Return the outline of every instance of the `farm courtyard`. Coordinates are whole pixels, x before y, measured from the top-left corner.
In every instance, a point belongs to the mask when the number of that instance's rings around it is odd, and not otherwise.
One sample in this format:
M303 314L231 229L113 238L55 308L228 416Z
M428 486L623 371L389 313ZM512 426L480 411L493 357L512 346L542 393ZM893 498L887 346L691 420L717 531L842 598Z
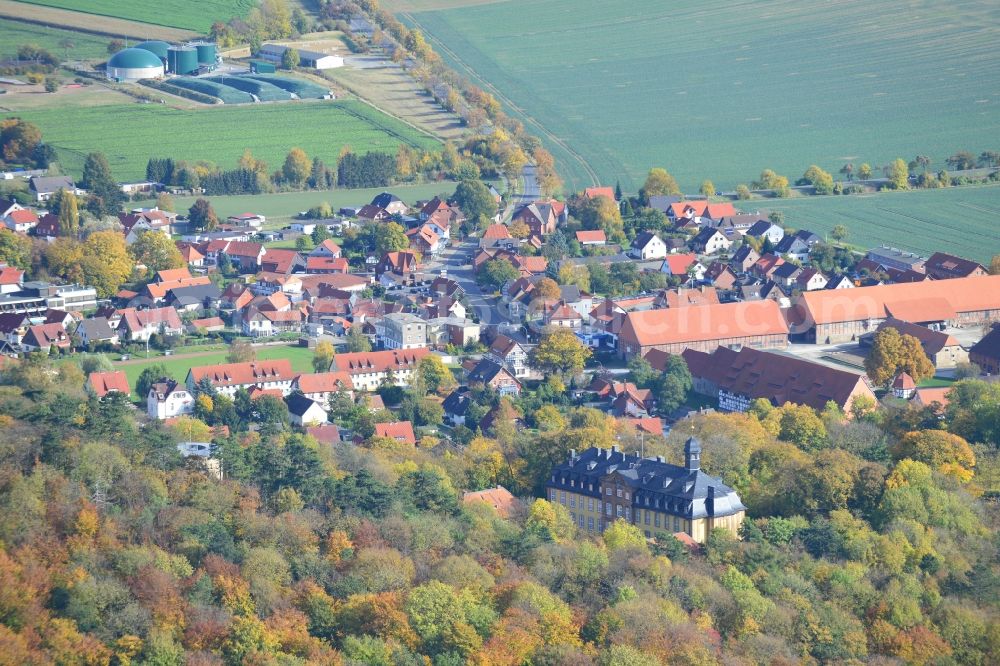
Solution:
M725 190L752 180L766 167L796 178L812 163L835 173L845 162L884 164L899 156L930 155L937 169L957 150L985 151L1000 133L1000 52L996 48L1000 5L994 2L939 3L928 0L844 1L819 5L801 0L754 3L725 0L709 3L698 0L610 0L603 2L512 0L485 3L474 0L387 0L384 4L410 26L419 26L442 56L506 104L553 151L572 191L597 181L635 191L652 165L666 166L690 192L706 177Z

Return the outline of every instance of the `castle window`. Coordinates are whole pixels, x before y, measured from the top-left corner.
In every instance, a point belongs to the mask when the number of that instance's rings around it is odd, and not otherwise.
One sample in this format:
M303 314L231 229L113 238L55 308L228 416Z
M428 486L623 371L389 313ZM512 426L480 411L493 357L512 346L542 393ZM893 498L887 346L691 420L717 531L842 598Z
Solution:
M623 492L621 488L617 488L617 495L618 497L622 497L623 496Z
M624 514L623 511L623 507L620 505L616 505L616 516L620 518L621 516L622 518Z

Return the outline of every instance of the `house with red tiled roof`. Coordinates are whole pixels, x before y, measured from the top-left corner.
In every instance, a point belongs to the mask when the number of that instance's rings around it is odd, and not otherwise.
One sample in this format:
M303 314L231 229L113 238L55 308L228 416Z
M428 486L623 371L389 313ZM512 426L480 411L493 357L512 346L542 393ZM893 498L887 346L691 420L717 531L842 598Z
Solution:
M894 378L891 384L891 387L894 397L906 400L910 399L914 394L916 390L916 384L912 377L904 371L900 371Z
M391 273L396 275L403 276L416 271L419 266L419 262L415 253L408 251L398 251L394 252L388 252L384 255L376 266L375 271L376 276L380 276L385 273Z
M267 250L261 244L252 242L240 241L230 241L224 251L232 263L245 273L253 273L260 269L261 263Z
M170 236L172 223L176 218L176 214L170 213L156 209L138 210L127 213L120 213L118 217L121 224L126 241L130 245L136 241L141 233L151 231Z
M587 199L592 199L603 196L613 202L616 200L614 187L606 186L599 186L597 187L589 187L584 190L583 197Z
M688 348L704 351L710 351L721 345L741 345L769 349L780 349L787 346L789 328L777 303L768 300L733 303L727 303L631 312L625 316L618 339L619 354L623 357L643 356L653 348L670 353L679 353Z
M260 270L264 272L287 275L298 271L306 264L301 254L293 250L285 249L268 249L260 260Z
M665 255L659 272L686 280L692 277L699 280L703 278L706 270L704 266L699 262L696 255L689 253L677 254Z
M433 256L440 252L444 247L441 238L434 230L431 225L426 224L407 231L406 235L410 242L410 248L418 252L424 256Z
M767 279L771 277L775 269L785 263L784 259L777 255L773 254L766 254L759 257L755 263L750 267L749 272L754 275L763 279Z
M551 200L531 203L523 206L512 215L512 222L521 221L527 225L531 234L542 236L550 235L555 232L558 224L565 220L565 204Z
M524 347L517 341L503 334L499 334L492 342L487 352L487 357L504 366L518 378L526 377L531 372L528 363L528 354Z
M625 422L635 428L637 432L645 433L655 435L662 436L664 431L663 420L658 417L646 417L624 418Z
M134 308L127 308L117 311L116 315L120 318L118 329L120 338L125 341L133 341L146 342L153 334L170 335L178 335L183 333L183 324L175 308L171 307L162 307L144 310L138 310Z
M299 391L309 398L325 406L331 396L341 393L345 393L353 398L353 384L350 374L342 371L334 372L306 373L301 374L293 381L292 388Z
M16 292L22 289L24 275L24 271L12 266L8 266L0 263L0 294L4 294Z
M189 371L185 383L191 392L199 382L207 380L215 390L231 397L241 388L248 390L253 387L264 390L276 389L287 395L291 390L291 385L298 373L293 373L289 359L277 359L192 367Z
M399 421L401 422L383 423L375 424L375 431L374 436L379 437L393 439L399 442L413 445L417 444L411 421Z
M205 257L193 244L184 243L179 246L179 250L183 259L189 266L200 267L204 265Z
M21 347L25 352L38 351L48 352L53 346L62 349L69 349L71 345L71 339L62 324L56 323L42 324L28 327L27 331L21 341Z
M516 510L519 505L518 501L507 489L500 485L493 488L479 491L469 492L464 492L462 500L464 504L484 503L492 507L501 518L509 518Z
M481 237L483 241L490 240L497 240L510 239L511 235L507 226L507 225L500 223L494 223L487 226Z
M119 392L126 396L130 396L130 388L128 380L123 371L113 371L109 372L91 372L88 378L88 386L98 398L102 398L110 392L115 391Z
M422 221L426 221L437 213L448 211L449 207L447 203L436 196L423 205L420 210L419 217Z
M209 317L207 318L195 319L190 322L189 326L195 331L214 332L225 330L225 322L219 317Z
M27 209L20 209L12 211L2 218L7 229L16 233L21 233L25 234L31 231L39 222L39 217L34 211Z
M948 395L952 387L934 387L932 388L917 388L914 393L912 400L913 404L919 407L931 408L943 416L944 410L948 407L950 400Z
M331 239L326 239L310 251L309 257L313 257L332 258L334 259L342 257L342 249Z
M703 287L691 288L681 287L664 290L657 299L656 303L657 307L677 308L694 306L719 304L718 291L713 287L701 286Z
M306 427L306 433L314 438L319 444L332 445L339 444L342 440L341 432L338 426L334 424L324 424L322 425Z
M221 304L224 309L237 310L241 310L249 304L253 300L255 296L252 290L245 284L235 282L230 284L222 294Z
M316 256L309 256L306 261L305 273L314 274L335 274L333 273L345 274L349 273L350 266L348 260L342 257Z
M607 242L607 238L604 230L597 229L599 230L582 230L575 232L576 239L582 246L604 246Z
M426 348L414 348L416 349L342 353L335 355L330 370L332 372L346 372L350 377L355 390L372 391L376 390L391 372L396 386L408 387L409 382L421 359L431 352Z
M847 342L875 329L881 322L891 317L917 324L942 324L972 326L1000 319L1000 275L996 275L873 286L849 289L809 291L800 293L794 304L797 314L793 331L821 344Z

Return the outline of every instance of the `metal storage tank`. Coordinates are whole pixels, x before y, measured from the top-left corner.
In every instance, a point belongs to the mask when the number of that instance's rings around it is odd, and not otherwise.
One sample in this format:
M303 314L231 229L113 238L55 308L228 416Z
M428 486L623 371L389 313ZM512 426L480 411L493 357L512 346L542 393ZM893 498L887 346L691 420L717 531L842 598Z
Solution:
M185 75L195 73L198 69L198 64L197 51L194 47L182 46L169 47L167 55L168 69L172 74Z
M144 49L134 48L126 48L112 55L106 66L106 74L109 79L117 81L137 81L143 79L158 78L164 76L164 69L162 61L152 52Z
M190 44L196 48L199 66L214 66L216 63L216 46L214 43L206 42L199 42Z
M148 40L136 44L134 48L147 50L153 53L163 61L167 61L167 53L170 46L167 42L159 40Z

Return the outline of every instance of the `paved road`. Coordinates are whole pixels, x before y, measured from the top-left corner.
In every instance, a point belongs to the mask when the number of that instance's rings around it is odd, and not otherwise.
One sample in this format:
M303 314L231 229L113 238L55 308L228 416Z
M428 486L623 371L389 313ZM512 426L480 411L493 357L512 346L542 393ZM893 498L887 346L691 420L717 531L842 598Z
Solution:
M443 251L428 268L446 269L449 278L454 279L462 288L465 292L469 303L483 326L509 324L510 320L498 310L495 304L496 299L489 295L484 294L482 290L475 280L471 265L471 261L477 245L476 241L467 241L458 245L450 247Z
M524 188L520 199L522 203L531 203L541 198L541 192L537 176L537 169L535 165L529 164L522 169L522 179Z

